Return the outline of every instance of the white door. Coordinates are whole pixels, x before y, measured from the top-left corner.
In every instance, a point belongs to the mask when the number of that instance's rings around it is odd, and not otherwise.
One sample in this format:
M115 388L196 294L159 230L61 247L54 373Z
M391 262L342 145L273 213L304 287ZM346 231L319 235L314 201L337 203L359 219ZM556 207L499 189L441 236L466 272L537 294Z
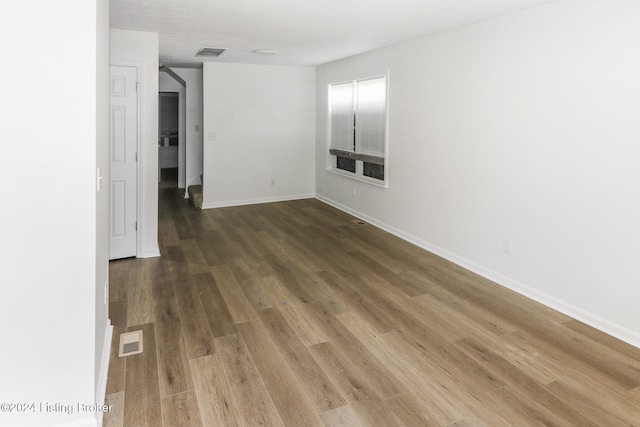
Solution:
M116 259L137 256L137 152L138 117L137 110L138 99L137 92L137 68L125 66L110 66L110 259Z

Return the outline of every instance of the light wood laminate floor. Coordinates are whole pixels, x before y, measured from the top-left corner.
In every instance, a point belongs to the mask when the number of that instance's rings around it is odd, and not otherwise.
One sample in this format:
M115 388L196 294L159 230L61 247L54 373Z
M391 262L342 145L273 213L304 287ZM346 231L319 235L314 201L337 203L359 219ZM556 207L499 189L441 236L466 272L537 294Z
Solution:
M172 188L160 190L159 236L162 258L114 260L110 267L110 316L115 328L107 387L107 402L114 409L105 415L105 426L149 427L204 426L620 426L640 425L640 351L566 316L527 299L369 225L357 226L350 216L314 199L197 211ZM123 358L116 357L120 332L144 330L144 353Z

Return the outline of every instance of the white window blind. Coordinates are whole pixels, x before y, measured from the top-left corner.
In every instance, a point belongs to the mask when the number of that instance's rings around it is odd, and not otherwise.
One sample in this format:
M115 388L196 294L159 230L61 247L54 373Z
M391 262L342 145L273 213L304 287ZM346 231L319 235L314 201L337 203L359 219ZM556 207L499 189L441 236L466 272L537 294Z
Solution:
M330 127L329 132L330 138L328 163L329 169L341 174L350 173L356 179L377 183L382 180L381 185L387 186L386 150L387 78L380 76L329 85L329 113Z
M330 113L331 119L331 148L354 152L354 84L350 82L351 83L331 85L330 100L331 109Z
M362 154L380 157L385 157L386 100L386 78L375 78L377 79L365 80L356 82L356 98L355 152Z

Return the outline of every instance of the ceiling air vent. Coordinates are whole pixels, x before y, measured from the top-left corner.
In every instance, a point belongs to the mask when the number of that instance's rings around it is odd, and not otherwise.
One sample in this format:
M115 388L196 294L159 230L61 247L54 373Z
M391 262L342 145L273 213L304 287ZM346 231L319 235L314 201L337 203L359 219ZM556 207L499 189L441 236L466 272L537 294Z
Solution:
M223 53L226 49L220 48L202 48L196 55L196 56L215 57L216 57Z

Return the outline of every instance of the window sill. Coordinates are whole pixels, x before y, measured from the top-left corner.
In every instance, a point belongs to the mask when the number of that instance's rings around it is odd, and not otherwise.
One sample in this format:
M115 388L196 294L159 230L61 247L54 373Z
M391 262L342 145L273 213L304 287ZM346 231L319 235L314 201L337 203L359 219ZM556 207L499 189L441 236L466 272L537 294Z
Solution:
M385 191L388 189L388 182L384 182L376 179L354 174L354 173L344 171L337 169L328 168L326 171L334 175L351 180L361 182L377 188L381 189Z

